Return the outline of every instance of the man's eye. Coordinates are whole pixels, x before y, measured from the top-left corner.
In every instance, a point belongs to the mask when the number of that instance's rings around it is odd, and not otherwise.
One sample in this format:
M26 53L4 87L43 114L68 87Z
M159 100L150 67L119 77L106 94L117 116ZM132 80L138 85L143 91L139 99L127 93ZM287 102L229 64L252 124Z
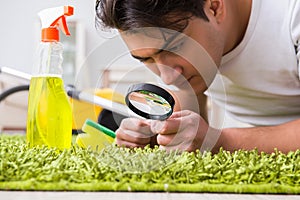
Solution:
M141 62L142 63L146 62L147 59L138 59L140 63Z
M142 58L137 60L141 61L140 62L144 63L148 63L153 62L153 59L151 58Z

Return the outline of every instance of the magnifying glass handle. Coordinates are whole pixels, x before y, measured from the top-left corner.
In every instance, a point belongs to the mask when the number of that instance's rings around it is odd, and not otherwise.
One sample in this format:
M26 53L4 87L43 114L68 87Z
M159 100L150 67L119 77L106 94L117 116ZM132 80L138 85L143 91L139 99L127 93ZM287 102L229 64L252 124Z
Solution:
M75 99L91 103L99 106L103 108L122 115L125 116L137 118L142 119L146 119L136 114L127 107L126 105L115 102L92 94L87 92L82 91L78 91L73 88L67 88L67 95Z

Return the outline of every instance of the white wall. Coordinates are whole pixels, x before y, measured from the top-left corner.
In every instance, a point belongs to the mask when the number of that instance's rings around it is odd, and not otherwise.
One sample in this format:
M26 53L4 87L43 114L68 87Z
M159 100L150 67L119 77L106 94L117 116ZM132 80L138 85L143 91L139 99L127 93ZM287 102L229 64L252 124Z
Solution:
M16 1L2 0L0 3L0 23L1 27L0 32L0 67L8 67L29 73L31 73L32 67L34 63L34 58L39 40L40 36L39 27L39 19L37 15L38 12L46 8L67 5L74 5L74 16L67 18L70 20L78 20L83 25L85 34L85 53L86 57L83 62L84 65L83 70L89 72L89 77L83 77L81 81L87 78L93 87L96 81L97 82L99 77L101 68L103 68L103 65L108 63L108 59L115 60L107 55L107 48L110 48L109 52L113 54L115 49L123 49L123 53L125 48L122 42L112 45L105 44L100 46L107 41L96 31L94 22L95 16L95 4L96 0L36 0ZM137 64L129 55L125 55L121 62L125 65Z
M54 0L29 0L25 1L0 1L0 22L1 26L0 49L0 66L10 67L27 72L31 72L34 56L37 46L37 42L40 37L36 27L39 21L37 14L40 10L50 7L53 7L68 4L74 5L76 10L73 18L81 20L86 24L86 32L88 37L94 37L96 35L91 27L94 12L93 9L93 1L91 0L72 1L62 0L58 1ZM87 49L92 48L91 43L87 43Z
M106 65L110 64L114 65L112 68L119 70L121 67L122 75L111 74L115 79L119 77L122 79L124 76L128 81L128 75L130 76L128 84L132 79L132 75L125 70L132 70L132 66L138 64L140 68L139 63L129 56L128 51L123 42L119 38L107 40L95 29L95 4L96 0L28 0L24 1L20 0L15 1L5 0L0 0L0 67L8 67L30 74L35 61L36 52L40 38L40 20L37 14L40 11L47 8L68 5L74 6L74 15L67 18L67 20L78 21L83 28L84 36L82 43L83 51L82 66L79 67L79 74L75 79L81 83L76 84L84 87L79 89L97 87L100 81L103 68L108 69ZM5 102L0 102L0 111L2 118L0 116L0 132L1 128L24 128L26 124L27 106L27 96L21 96L11 95L11 98L7 98ZM0 94L3 90L20 84L18 79L10 77L0 74ZM142 76L135 76L140 78L140 80L146 81L144 72ZM124 91L126 90L120 87L120 90ZM119 82L115 80L114 85Z

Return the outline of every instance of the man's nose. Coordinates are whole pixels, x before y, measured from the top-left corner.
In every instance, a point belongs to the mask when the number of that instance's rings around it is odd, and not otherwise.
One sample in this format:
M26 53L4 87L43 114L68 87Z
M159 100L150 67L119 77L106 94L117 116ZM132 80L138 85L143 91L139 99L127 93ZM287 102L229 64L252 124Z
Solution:
M165 84L170 85L174 83L181 75L182 71L182 68L180 67L174 66L176 67L169 66L167 65L157 64L158 69L160 73L160 76L162 80Z
M168 85L172 84L181 76L183 69L182 71L182 67L175 63L169 62L163 62L163 60L158 60L160 59L156 60L156 64L158 69L160 73L160 76L163 82Z

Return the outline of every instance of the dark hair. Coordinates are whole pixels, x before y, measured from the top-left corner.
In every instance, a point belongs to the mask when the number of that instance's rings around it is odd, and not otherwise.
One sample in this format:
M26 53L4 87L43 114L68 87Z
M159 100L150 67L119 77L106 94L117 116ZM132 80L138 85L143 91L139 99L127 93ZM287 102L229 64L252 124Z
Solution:
M95 8L96 10L96 27L115 28L123 31L127 31L132 29L146 27L158 27L176 30L177 31L182 31L188 24L188 20L193 16L201 18L207 21L209 21L203 9L203 6L206 0L97 0Z

